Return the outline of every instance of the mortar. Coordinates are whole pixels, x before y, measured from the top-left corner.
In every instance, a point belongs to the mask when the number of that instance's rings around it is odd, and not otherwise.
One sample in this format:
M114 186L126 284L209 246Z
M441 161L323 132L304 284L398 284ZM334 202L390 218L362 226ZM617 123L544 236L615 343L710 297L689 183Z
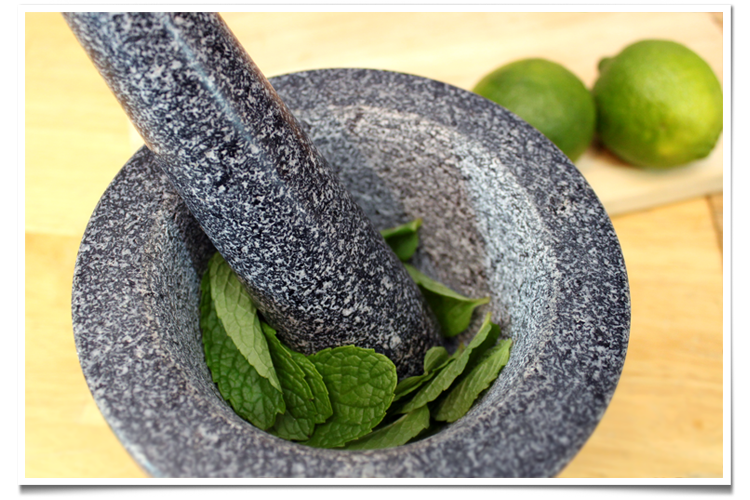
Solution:
M83 238L74 276L73 312L76 343L84 373L100 410L124 446L147 472L158 477L550 477L558 473L580 449L603 415L619 379L627 347L630 317L628 282L619 244L604 208L579 172L549 140L506 110L470 92L417 76L365 69L331 69L284 75L270 80L358 204L379 230L422 216L422 245L414 261L423 272L467 295L492 297L486 308L514 343L509 363L481 400L462 418L429 438L397 448L367 451L313 449L271 436L239 418L219 395L203 359L198 321L199 280L213 247L146 148L135 154L102 197Z

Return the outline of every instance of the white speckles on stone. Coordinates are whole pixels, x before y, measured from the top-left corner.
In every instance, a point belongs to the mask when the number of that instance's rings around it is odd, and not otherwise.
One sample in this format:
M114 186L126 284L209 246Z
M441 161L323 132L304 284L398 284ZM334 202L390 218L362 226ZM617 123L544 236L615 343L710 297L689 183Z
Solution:
M384 276L381 282L383 287L388 290L392 289L393 285L393 284L387 276Z
M291 476L294 477L305 477L304 473L305 473L306 466L304 464L300 463L295 463L292 465L291 472Z

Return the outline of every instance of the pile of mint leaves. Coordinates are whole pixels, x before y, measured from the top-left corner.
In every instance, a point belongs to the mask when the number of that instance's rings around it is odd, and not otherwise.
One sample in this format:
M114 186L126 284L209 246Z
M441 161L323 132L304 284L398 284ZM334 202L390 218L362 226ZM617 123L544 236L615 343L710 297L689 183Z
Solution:
M350 345L325 349L309 356L293 351L281 342L273 328L266 323L238 278L218 252L210 260L201 282L200 321L207 364L220 393L237 414L257 427L279 437L313 447L361 450L399 446L431 435L463 416L496 378L509 359L511 340L500 338L500 329L487 313L478 331L467 345L460 345L452 355L442 346L433 347L424 355L424 373L398 381L395 366L391 360L373 350ZM453 337L467 329L475 309L490 298L472 299L461 295L424 275L408 263L419 244L418 231L422 219L380 232L403 263L437 318L444 336Z

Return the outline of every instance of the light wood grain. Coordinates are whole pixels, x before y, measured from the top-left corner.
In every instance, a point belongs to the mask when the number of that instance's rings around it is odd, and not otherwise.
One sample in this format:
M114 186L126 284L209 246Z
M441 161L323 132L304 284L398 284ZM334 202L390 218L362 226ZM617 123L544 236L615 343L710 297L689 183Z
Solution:
M43 234L82 235L86 223L98 200L114 176L131 155L126 115L73 36L59 13L26 13L26 104L26 230Z
M723 249L723 193L719 193L708 196L708 200L712 215L712 219L714 223L714 227L717 234L717 241L720 249Z
M104 189L132 153L134 144L126 117L58 14L26 14L26 188L25 477L145 477L102 419L87 388L76 357L70 317L70 291L74 259L86 223ZM564 477L713 477L722 475L722 364L722 257L707 197L699 198L612 218L623 248L631 285L633 314L630 346L620 385L603 420L587 444L560 475ZM720 26L710 14L604 13L354 14L350 13L270 14L227 13L225 18L261 69L269 76L299 70L329 67L367 67L415 73L469 89L492 68L521 57L542 56L564 63L590 86L596 76L596 61L641 38L666 36L685 43L707 58L721 47ZM722 60L713 61L714 68L720 75Z

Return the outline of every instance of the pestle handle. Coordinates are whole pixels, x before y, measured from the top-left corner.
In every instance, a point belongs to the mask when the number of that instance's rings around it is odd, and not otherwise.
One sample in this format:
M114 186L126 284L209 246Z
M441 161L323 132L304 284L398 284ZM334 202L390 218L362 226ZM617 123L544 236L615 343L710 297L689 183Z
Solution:
M423 356L427 349L439 343L438 327L415 284L270 85L217 14L203 13L65 13L65 19L204 231L245 285L262 313L289 347L309 354L328 347L350 344L373 349L389 357L397 366L399 377L421 373Z

